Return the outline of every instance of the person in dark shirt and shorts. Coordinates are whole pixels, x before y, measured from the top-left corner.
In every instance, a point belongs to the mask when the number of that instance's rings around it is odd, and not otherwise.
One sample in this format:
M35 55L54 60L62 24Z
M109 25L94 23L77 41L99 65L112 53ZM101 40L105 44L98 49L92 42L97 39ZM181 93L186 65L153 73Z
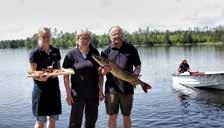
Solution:
M99 66L92 58L92 54L99 55L99 53L97 49L93 48L91 44L90 43L90 33L86 30L77 33L77 48L75 48L69 51L66 55L63 64L63 68L73 68L75 72L75 74L70 76L65 74L64 78L64 82L66 90L67 96L67 103L72 106L71 110L69 128L81 128L82 122L83 112L85 109L85 127L88 128L95 128L95 124L97 120L98 114L99 97L102 97L103 91L102 87L103 85L102 79L103 77L104 76L100 75L98 70ZM70 85L70 81L71 83L71 88Z
M48 128L55 128L55 123L59 118L59 114L61 114L61 98L60 93L59 82L58 77L48 77L44 76L40 78L34 78L34 85L32 95L32 107L33 115L36 116L36 121L35 128L43 128L46 123L48 117ZM31 71L37 71L49 69L59 69L60 67L60 60L61 58L59 49L55 48L50 45L51 37L50 29L49 29L45 27L40 29L38 34L39 38L38 47L31 51L29 60L30 62L31 67Z
M120 109L123 116L124 128L130 128L131 126L131 118L130 118L133 102L133 98L134 90L133 86L129 83L121 80L115 77L110 73L108 72L111 70L110 66L104 66L99 68L102 74L106 74L107 79L105 85L105 101L106 111L109 116L108 128L116 128L117 115ZM110 29L109 33L111 42L110 42L108 47L101 52L101 56L106 58L112 61L112 62L116 64L125 71L132 73L137 77L139 76L141 69L141 62L136 48L122 39L123 35L122 28L118 26L114 26ZM135 85L135 82L131 84Z

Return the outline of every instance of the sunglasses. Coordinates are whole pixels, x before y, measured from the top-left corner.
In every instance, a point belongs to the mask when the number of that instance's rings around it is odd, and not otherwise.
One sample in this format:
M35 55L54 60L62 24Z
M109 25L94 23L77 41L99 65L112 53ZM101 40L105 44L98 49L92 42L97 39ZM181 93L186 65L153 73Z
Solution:
M91 38L85 37L81 37L78 39L83 40L89 40Z

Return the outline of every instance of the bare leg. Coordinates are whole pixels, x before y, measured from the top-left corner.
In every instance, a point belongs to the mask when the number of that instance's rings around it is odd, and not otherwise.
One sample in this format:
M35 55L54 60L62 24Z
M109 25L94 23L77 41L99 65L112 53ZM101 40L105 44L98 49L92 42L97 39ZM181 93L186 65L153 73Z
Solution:
M44 123L36 122L34 128L44 128Z
M116 127L117 123L117 114L113 114L115 115L109 115L109 120L108 124L109 126L107 127L112 128L116 128L117 126Z
M49 118L48 124L47 128L55 128L55 123L56 123L55 119Z
M123 115L123 120L124 128L131 128L131 121L130 116L127 116Z

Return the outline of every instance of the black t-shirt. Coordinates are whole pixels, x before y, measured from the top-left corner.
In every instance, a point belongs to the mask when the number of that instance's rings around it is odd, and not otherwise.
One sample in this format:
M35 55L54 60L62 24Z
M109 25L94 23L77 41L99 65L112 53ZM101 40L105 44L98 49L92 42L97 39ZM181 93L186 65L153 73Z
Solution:
M47 69L48 66L53 66L54 69L60 68L60 65L58 65L58 61L60 61L61 57L59 49L55 48L50 45L49 52L49 54L48 54L40 47L35 48L35 49L30 52L30 55L29 59L30 63L34 63L38 65L37 66L36 70L38 71L43 69ZM56 78L51 78L50 76L46 82L42 82L35 80L34 81L35 83L39 85L43 85L47 84L49 85L52 81L54 84L54 81L58 81L58 80L57 76ZM40 88L45 88L44 86L40 86Z
M182 69L178 72L182 73L186 72L190 67L187 63L181 63L179 66L179 68Z
M124 41L120 49L114 48L113 48L110 46L109 46L101 52L101 56L106 58L110 60L124 70L128 72L133 73L133 67L139 65L141 65L141 61L140 60L139 55L136 48L130 44L125 42ZM130 83L120 80L115 77L110 73L106 74L107 78L105 88L105 93L117 93L130 94L134 94L134 90L132 85Z
M31 51L29 61L30 59L30 63L36 63L37 65L37 70L45 69L49 66L53 66L53 68L58 68L57 62L61 59L61 57L59 49L55 48L51 46L50 46L49 50L49 54L46 53L43 49L39 47Z
M71 84L72 92L71 92L73 96L78 96L86 98L98 98L99 94L99 89L98 84L99 78L98 73L98 69L99 65L95 62L91 56L93 55L91 54L99 55L99 53L97 49L91 48L86 57L87 58L84 57L78 48L75 48L71 50L66 54L63 64L63 68L72 68L75 70L75 74L71 75Z

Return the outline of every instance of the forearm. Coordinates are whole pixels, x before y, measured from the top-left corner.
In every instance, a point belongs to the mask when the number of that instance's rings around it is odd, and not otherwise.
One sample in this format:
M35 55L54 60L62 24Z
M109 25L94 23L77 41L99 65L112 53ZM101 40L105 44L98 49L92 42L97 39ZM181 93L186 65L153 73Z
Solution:
M178 68L177 71L180 72L181 70L181 68Z
M69 95L71 93L71 89L69 79L69 75L64 75L64 85L66 90L66 94Z
M57 68L60 69L61 69L60 60L57 62Z
M32 79L39 81L46 81L40 78L35 78L35 77Z
M37 68L37 64L35 63L30 63L30 68L31 72L34 72L38 70L36 70ZM37 78L33 77L34 80L41 81L46 81L47 79L47 77Z
M187 71L190 72L190 68L188 68Z
M99 80L98 85L100 90L103 90L104 77L100 72L99 75Z

